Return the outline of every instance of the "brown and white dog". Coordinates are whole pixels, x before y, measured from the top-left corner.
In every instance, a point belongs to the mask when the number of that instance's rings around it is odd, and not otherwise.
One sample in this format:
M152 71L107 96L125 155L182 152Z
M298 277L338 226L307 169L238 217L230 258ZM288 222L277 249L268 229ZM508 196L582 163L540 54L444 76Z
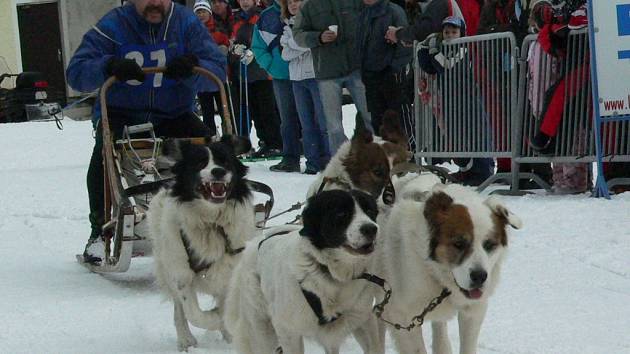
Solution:
M518 230L522 225L521 220L509 211L494 197L485 198L472 189L454 184L450 185L434 184L435 180L428 179L424 181L411 181L402 190L402 194L381 226L383 232L382 243L372 272L386 279L392 287L392 296L382 318L405 326L446 288L451 294L433 311L428 313L426 321L432 321L433 337L433 353L452 353L447 330L447 321L457 315L460 329L460 353L476 353L478 336L486 311L489 298L497 285L502 262L508 246L507 225ZM426 353L421 327L417 327L410 331L389 329L399 353ZM381 339L386 328L381 327ZM426 188L422 191L422 182Z
M354 134L351 140L344 143L334 155L323 172L319 174L307 192L307 198L325 190L336 189L350 190L357 189L366 192L377 198L382 194L385 188L391 184L390 173L393 166L399 163L408 161L411 156L407 144L407 139L400 125L398 114L393 111L387 111L383 119L383 124L380 130L381 137L376 137L369 131L365 127L362 119L357 116Z

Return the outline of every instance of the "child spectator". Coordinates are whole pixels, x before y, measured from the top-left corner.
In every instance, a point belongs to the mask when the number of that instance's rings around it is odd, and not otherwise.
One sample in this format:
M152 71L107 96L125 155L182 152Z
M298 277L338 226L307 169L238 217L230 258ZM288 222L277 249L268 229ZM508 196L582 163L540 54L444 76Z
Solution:
M281 8L282 18L286 23L280 42L282 48L282 58L289 62L289 74L302 129L303 149L306 160L305 174L315 174L325 168L330 158L330 153L325 116L314 71L312 55L310 49L298 46L294 39L292 31L293 20L303 2L302 0L281 0Z
M210 34L221 52L226 56L229 45L229 39L226 34L217 31L214 17L212 15L211 7L208 0L197 0L194 5L193 10L196 15L203 24L207 27ZM197 96L200 104L204 123L209 129L212 136L216 135L216 126L214 121L214 117L217 112L214 107L222 107L222 104L219 92L198 92ZM223 117L223 113L220 108L218 113Z
M456 52L448 53L444 52L443 43L447 43L465 35L465 23L461 18L454 16L449 16L442 21L442 31L430 35L420 44L419 59L419 64L423 71L429 74L438 74L438 80L442 79L445 72L451 70L456 70L461 74L462 82L473 83L472 77L473 71L470 62L468 49L464 46L455 46L450 49ZM494 162L491 158L457 158L452 160L460 167L460 171L453 176L464 184L476 186L480 184L493 174ZM433 100L440 106L440 102L455 101L462 107L467 107L467 110L477 110L479 114L473 114L483 120L477 124L481 126L487 126L486 118L481 101L478 87L472 85L467 93L461 87L450 91L455 95L447 97L445 91ZM435 109L438 126L443 129L442 118L442 108ZM449 117L456 117L461 114L457 112L450 112ZM435 163L441 161L441 159L433 159Z
M254 0L239 0L241 10L234 15L234 21L232 29L232 45L229 58L230 75L234 92L233 96L235 115L238 127L239 134L243 136L249 136L249 119L253 120L259 140L260 149L253 156L258 157L278 156L282 145L279 127L279 118L275 106L272 83L267 74L258 64L251 49L251 44L254 27L260 15L260 9L255 5Z

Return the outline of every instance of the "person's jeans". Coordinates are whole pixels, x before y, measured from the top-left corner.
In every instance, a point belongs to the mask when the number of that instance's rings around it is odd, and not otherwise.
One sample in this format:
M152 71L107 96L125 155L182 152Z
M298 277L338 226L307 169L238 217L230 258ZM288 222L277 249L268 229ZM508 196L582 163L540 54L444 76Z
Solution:
M367 129L372 131L371 119L367 107L365 91L365 87L361 79L360 71L356 70L351 73L343 77L333 79L317 80L326 119L326 128L328 132L331 154L335 154L341 144L347 139L344 133L342 118L342 87L347 88L351 95L358 112L360 113Z
M326 121L317 82L314 78L300 81L292 81L293 92L302 129L302 135L304 152L307 168L317 171L323 170L330 159L330 154L328 136L326 129Z
M281 132L283 148L282 154L284 162L288 164L299 164L300 153L299 128L299 120L294 97L291 80L285 80L273 79L273 87L277 105L280 114L281 124Z

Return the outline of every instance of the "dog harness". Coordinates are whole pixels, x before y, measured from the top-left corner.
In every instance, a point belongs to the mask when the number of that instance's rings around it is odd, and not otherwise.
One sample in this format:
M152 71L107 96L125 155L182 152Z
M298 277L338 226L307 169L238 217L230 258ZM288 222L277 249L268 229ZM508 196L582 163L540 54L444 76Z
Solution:
M211 267L214 262L204 261L195 256L193 251L191 247L190 241L183 230L184 229L180 229L180 235L186 251L190 268L192 270L196 273L199 273L205 271ZM225 232L224 228L217 224L213 223L213 224L217 231L222 237L224 240L225 250L225 254L232 256L236 255L243 251L245 247L234 249L231 246L228 235Z

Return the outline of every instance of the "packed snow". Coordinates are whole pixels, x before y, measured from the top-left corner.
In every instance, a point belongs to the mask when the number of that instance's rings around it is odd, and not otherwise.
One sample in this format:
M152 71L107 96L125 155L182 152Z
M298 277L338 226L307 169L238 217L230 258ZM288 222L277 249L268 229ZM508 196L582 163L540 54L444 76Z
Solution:
M32 122L0 125L0 307L0 353L177 353L172 304L164 299L154 281L151 258L134 258L127 273L103 275L91 273L75 261L75 254L81 253L89 233L88 208L85 176L93 145L91 123L65 120L63 131L57 130L53 123ZM613 196L611 200L591 198L588 194L568 196L548 196L542 192L524 197L502 197L509 208L523 219L525 228L511 233L508 254L499 288L491 301L479 340L479 353L584 353L603 354L630 353L630 193ZM250 163L250 178L266 183L273 188L276 200L274 211L281 211L303 198L313 176L269 172L268 168L273 162ZM233 353L231 347L221 339L220 334L192 328L200 344L191 353ZM357 343L350 337L342 348L342 353L362 353ZM458 351L457 326L454 320L449 326L454 352ZM313 342L307 342L306 353L324 353ZM270 224L278 224L294 218L294 212ZM393 343L388 340L386 353L395 353ZM211 299L204 297L204 306L211 307ZM408 309L418 313L422 309ZM430 335L424 334L430 344Z

